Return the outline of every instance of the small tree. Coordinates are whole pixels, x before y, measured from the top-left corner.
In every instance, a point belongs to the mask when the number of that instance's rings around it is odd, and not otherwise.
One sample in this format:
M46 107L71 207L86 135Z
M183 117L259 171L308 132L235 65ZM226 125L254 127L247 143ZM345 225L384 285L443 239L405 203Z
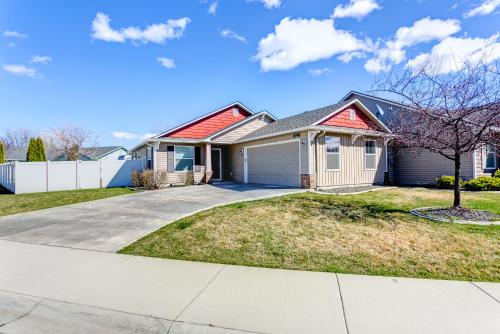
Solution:
M87 130L76 124L65 124L53 130L53 136L55 144L58 150L60 150L67 160L72 161L78 160L81 155L81 150L85 143L91 147L95 146L95 140L92 136L91 131Z
M39 137L36 139L38 152L39 160L37 161L47 161L46 156L45 150L45 146L43 141L41 137Z
M37 147L37 143L36 141L33 137L29 139L29 142L26 155L26 161L31 162L38 161L37 150L36 145Z
M3 142L1 140L0 143L0 164L6 162L5 153L5 147Z
M441 67L439 62L430 59L418 68L407 68L401 75L389 74L376 83L376 90L388 92L394 94L407 104L409 108L402 108L394 118L390 125L395 135L395 145L416 150L426 149L439 154L447 159L454 162L454 207L460 207L461 203L460 189L461 159L464 154L473 152L481 147L486 143L498 146L500 137L496 129L500 126L500 76L495 66L485 64L485 55L480 61L456 63L453 69Z

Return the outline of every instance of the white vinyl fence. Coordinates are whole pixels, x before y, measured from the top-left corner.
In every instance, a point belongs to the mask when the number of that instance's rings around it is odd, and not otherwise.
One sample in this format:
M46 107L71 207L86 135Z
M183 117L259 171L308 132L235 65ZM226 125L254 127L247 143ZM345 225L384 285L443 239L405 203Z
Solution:
M131 174L133 170L139 171L143 170L143 160L118 160L116 161L77 161L15 162L0 164L0 185L17 194L42 192L85 189L131 186Z

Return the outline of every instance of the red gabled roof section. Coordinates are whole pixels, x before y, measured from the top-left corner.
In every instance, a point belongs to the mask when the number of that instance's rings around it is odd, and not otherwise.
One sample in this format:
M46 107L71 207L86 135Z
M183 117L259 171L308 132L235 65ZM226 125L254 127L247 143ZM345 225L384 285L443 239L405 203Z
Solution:
M361 129L368 129L380 131L380 129L374 122L370 120L358 106L353 104L345 108L341 111L333 115L329 118L323 121L320 125L343 127ZM354 110L354 119L351 119L351 110Z
M227 107L215 113L210 114L186 125L166 133L159 138L180 138L201 139L211 135L231 125L241 121L253 114L243 108L238 103Z

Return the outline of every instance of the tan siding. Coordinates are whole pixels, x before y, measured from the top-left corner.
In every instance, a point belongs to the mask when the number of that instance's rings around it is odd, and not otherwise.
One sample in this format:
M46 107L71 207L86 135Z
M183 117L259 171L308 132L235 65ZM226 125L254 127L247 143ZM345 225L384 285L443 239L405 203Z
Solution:
M181 172L167 172L167 183L171 185L182 185L182 179L181 177L183 173ZM194 172L194 176L195 184L200 183L202 183L201 182L205 175L205 167L203 166L202 165L199 172Z
M292 134L286 134L288 135L283 135L249 142L231 145L229 148L229 156L230 156L228 160L229 164L227 173L231 176L232 180L239 182L244 182L244 158L240 151L242 151L244 147L262 144L275 142L289 140L293 139Z
M156 153L156 167L158 171L167 171L167 145L163 144L160 144L160 146Z
M235 128L227 133L213 139L213 143L231 143L256 130L268 124L270 121L266 116L263 121L258 118L251 121Z
M350 135L330 134L326 135L339 136L341 145L340 152L340 171L326 171L326 158L325 135L317 137L317 153L318 157L317 176L317 183L318 187L346 186L350 185L373 184L382 184L384 180L385 161L384 150L384 143L383 139L358 137L353 143ZM376 163L377 169L373 170L365 170L365 139L376 139Z
M300 170L301 174L307 174L309 173L308 168L308 149L310 148L310 144L308 140L308 131L304 131L300 133L300 155L301 163L300 167L301 171ZM302 145L303 142L307 143L305 144L307 145Z
M431 152L427 150L422 150L415 152L409 149L399 149L394 152L394 179L397 184L418 185L435 185L435 179L443 175L454 175L454 162L436 153ZM467 180L473 178L473 158L471 153L462 156L461 162L462 166L461 174L463 179Z

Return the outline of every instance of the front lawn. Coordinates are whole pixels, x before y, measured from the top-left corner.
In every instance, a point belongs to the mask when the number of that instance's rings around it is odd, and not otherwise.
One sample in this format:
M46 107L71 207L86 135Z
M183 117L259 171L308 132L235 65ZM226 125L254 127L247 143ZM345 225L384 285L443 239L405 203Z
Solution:
M133 193L133 190L125 188L104 188L102 189L92 189L69 191L48 192L44 193L23 194L15 195L0 191L0 216L37 210L60 206L82 202L90 201L110 197Z
M410 209L423 206L450 205L452 201L452 191L400 188L356 195L342 196L305 193L230 205L209 210L178 221L166 226L123 249L121 253L165 258L278 268L360 274L467 280L494 281L500 282L500 226L476 226L434 222L417 218L408 213ZM463 193L464 206L500 213L500 193Z

